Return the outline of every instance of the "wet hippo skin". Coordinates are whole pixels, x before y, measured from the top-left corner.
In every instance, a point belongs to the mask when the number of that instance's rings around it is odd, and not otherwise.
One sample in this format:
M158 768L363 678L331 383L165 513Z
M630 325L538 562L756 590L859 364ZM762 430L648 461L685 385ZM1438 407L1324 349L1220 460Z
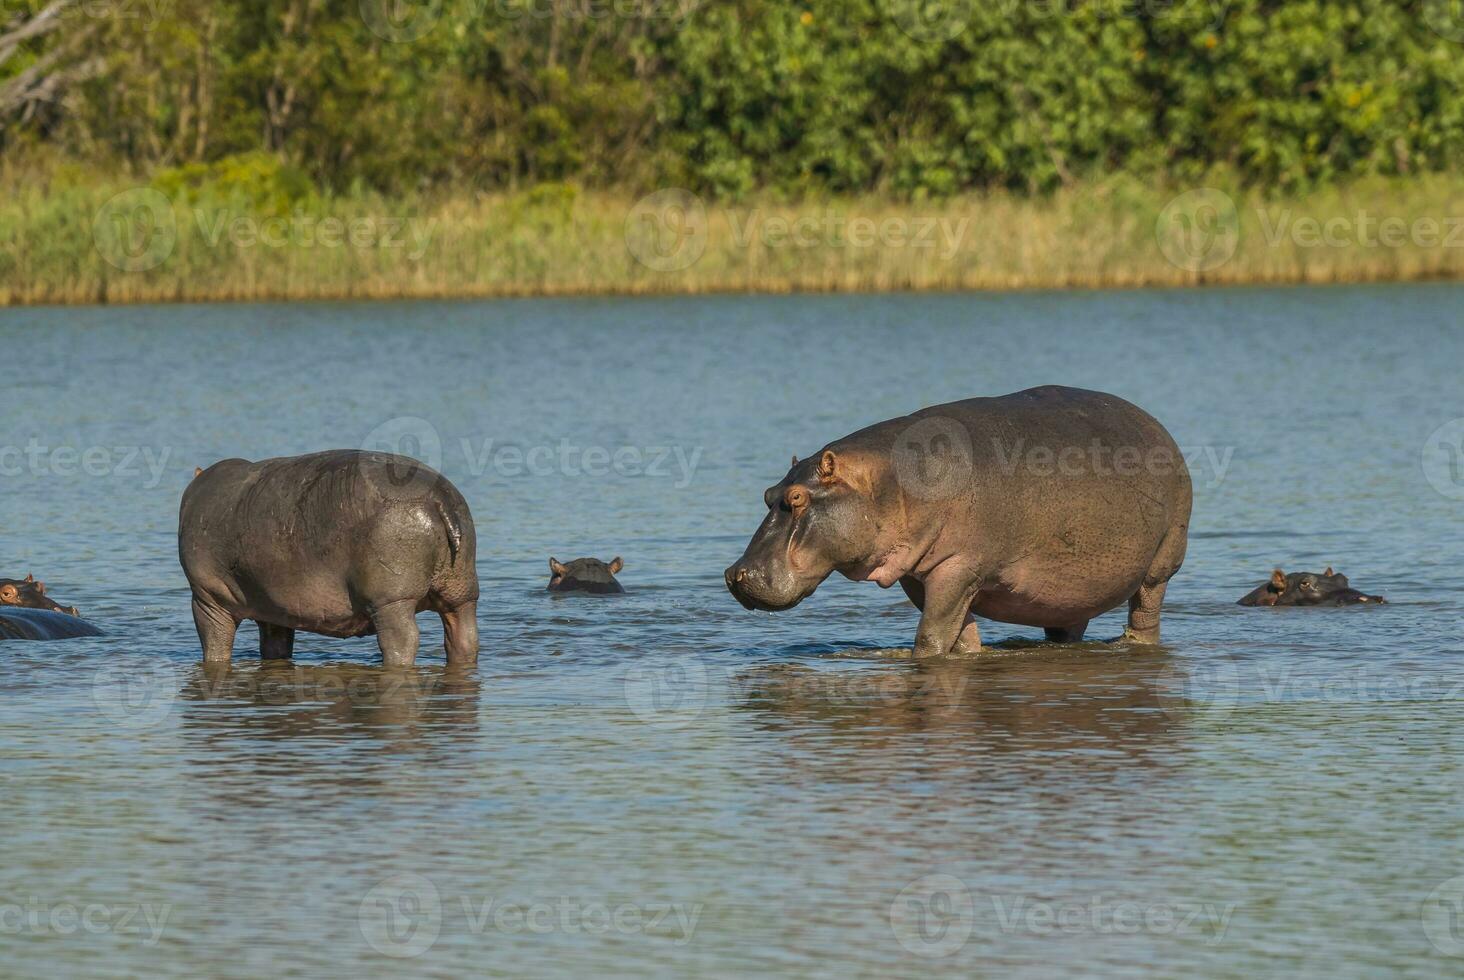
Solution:
M444 625L448 663L473 663L478 653L476 606L479 595L474 524L465 500L449 481L424 464L402 456L341 450L255 462L231 458L198 472L181 499L178 555L192 590L194 617L206 661L229 661L238 624L247 618L259 623L262 659L290 658L296 629L337 637L376 636L384 662L393 667L413 664L420 641L415 614L429 610L440 615Z

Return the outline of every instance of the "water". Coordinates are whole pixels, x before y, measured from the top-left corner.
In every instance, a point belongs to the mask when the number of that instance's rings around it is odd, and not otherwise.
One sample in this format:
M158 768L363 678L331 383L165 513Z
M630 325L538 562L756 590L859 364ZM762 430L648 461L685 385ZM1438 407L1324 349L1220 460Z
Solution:
M1398 288L33 310L0 312L5 415L1 575L35 573L109 633L62 643L5 643L0 719L5 859L0 864L0 957L6 973L62 975L523 975L958 974L1436 976L1458 970L1464 843L1459 833L1464 707L1464 489L1423 464L1431 432L1464 413L1464 288ZM1053 382L1101 388L1132 399L1162 420L1189 452L1197 490L1188 561L1168 591L1162 651L1105 643L1046 647L1035 630L987 622L982 661L923 665L904 659L918 616L899 593L832 579L798 609L770 617L740 609L719 580L760 520L762 489L830 438L927 404ZM203 672L175 550L177 500L195 465L395 440L437 463L468 499L479 524L483 658L474 672L445 673L436 619L423 615L423 655L410 675L383 674L373 642L301 636L294 668L261 670L247 626L230 672ZM1233 605L1276 566L1336 567L1390 606L1339 610L1255 610ZM544 592L548 557L624 556L624 597L554 599ZM1090 638L1119 636L1118 611L1093 622Z

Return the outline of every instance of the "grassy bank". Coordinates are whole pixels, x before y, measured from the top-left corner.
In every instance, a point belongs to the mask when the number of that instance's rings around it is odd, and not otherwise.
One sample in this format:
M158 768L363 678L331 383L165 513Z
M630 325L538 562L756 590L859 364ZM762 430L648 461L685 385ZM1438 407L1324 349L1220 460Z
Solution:
M73 176L39 180L0 175L0 304L679 293L736 291L986 289L1261 283L1398 281L1464 277L1464 177L1367 181L1289 199L1267 199L1253 193L1156 188L1125 180L1088 185L1041 198L993 195L911 205L871 198L723 203L665 190L649 197L582 192L563 184L499 196L327 197L246 171L230 175L171 173L143 185Z

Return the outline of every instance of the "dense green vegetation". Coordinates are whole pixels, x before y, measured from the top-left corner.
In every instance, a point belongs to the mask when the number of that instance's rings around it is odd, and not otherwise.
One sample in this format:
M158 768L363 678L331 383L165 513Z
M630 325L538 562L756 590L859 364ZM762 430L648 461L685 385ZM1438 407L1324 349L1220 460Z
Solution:
M1298 193L1350 178L1450 170L1464 154L1464 4L1456 0L414 0L60 0L0 0L0 161L65 159L183 185L273 160L273 191L289 196L518 190L554 182L634 191L673 183L715 197L869 194L907 200L997 189L1041 193L1119 173L1176 184L1222 171L1240 185ZM26 32L39 14L55 23Z

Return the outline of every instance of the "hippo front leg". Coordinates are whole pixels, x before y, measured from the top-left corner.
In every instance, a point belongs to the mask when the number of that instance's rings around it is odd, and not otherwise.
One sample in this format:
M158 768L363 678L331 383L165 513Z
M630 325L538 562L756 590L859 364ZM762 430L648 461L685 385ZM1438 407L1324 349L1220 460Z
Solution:
M387 667L408 667L414 664L419 644L419 632L415 617L417 604L410 599L378 607L372 617L384 663Z
M958 653L976 653L980 651L979 628L969 611L980 584L961 570L938 570L925 578L921 592L922 617L918 625L913 656L920 658ZM905 591L915 601L913 590L905 585Z

